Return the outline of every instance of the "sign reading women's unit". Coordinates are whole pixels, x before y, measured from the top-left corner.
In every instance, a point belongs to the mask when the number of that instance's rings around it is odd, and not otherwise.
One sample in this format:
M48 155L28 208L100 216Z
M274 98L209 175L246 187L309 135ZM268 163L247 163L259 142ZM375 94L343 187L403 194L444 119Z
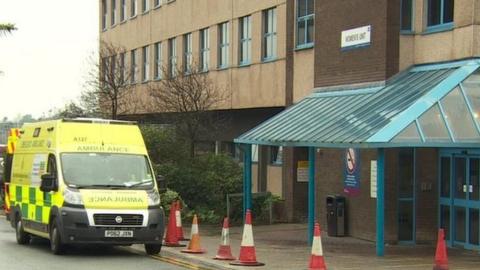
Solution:
M349 195L352 196L358 195L360 192L360 150L352 148L348 148L345 152L345 167L344 188L344 192Z

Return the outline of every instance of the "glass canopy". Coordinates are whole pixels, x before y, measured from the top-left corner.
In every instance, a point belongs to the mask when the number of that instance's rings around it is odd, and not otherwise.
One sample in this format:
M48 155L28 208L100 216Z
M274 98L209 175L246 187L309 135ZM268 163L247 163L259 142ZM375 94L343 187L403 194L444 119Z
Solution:
M461 144L480 144L480 80L480 59L472 59L440 64L415 66L395 76L384 85L367 88L345 90L340 87L337 91L324 92L318 91L234 140L238 143L293 146L340 147L386 147L427 146L452 147Z

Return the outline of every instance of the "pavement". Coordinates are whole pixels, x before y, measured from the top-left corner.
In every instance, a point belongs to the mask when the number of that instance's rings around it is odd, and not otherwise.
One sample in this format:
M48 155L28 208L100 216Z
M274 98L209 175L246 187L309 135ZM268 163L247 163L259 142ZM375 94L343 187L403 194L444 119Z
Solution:
M380 258L375 255L375 243L348 237L328 237L326 233L322 231L322 241L325 260L329 270L349 270L372 269L378 270L399 269L419 270L432 269L435 251L435 246L425 245L410 246L394 245L385 247L385 257ZM266 264L257 269L273 269L278 270L307 269L310 256L310 248L307 243L307 224L277 224L276 225L254 226L253 230L257 257L258 261ZM178 264L185 263L189 269L208 269L215 270L236 269L240 270L251 269L251 267L233 266L224 261L217 261L212 259L216 254L220 241L221 227L204 226L200 225L201 246L206 249L208 253L196 255L181 253L182 248L163 247L160 255L152 257L165 261L170 260ZM480 269L480 256L478 252L454 248L448 250L450 269L461 270ZM240 248L243 227L232 227L230 231L230 239L233 256L238 256ZM143 246L132 246L139 252L143 250ZM185 236L190 234L189 228L184 228Z

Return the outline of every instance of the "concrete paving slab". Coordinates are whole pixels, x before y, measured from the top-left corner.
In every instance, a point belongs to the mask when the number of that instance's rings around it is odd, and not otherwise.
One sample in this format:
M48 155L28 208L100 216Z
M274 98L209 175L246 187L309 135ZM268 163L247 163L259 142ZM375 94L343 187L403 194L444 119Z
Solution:
M329 270L357 270L368 269L379 270L398 269L419 270L432 269L436 247L427 245L407 246L393 245L386 246L385 257L381 258L375 255L375 243L348 237L328 237L326 233L322 231L322 242L325 256L325 260ZM267 265L255 268L264 269L286 270L299 269L307 269L310 256L310 248L307 244L307 224L277 224L264 226L254 226L254 237L257 256L257 260ZM196 255L186 254L180 252L182 248L175 248L163 247L161 255L188 261L208 269L237 269L241 270L253 268L251 267L232 266L224 261L217 261L212 259L216 254L220 242L221 226L200 226L201 244L209 253ZM461 270L467 270L480 269L480 256L478 252L454 248L448 250L450 269ZM234 256L239 256L243 227L234 227L229 229L232 252ZM190 233L189 228L185 228L185 233ZM144 249L141 246L133 248Z

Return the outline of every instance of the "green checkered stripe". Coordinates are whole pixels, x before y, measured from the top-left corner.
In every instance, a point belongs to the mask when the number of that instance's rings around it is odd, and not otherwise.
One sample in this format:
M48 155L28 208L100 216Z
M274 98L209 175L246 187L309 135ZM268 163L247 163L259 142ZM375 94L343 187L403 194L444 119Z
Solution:
M19 206L21 210L22 218L38 222L47 224L52 204L52 197L50 193L44 193L40 191L39 187L33 187L25 185L10 185L11 201L11 206Z

